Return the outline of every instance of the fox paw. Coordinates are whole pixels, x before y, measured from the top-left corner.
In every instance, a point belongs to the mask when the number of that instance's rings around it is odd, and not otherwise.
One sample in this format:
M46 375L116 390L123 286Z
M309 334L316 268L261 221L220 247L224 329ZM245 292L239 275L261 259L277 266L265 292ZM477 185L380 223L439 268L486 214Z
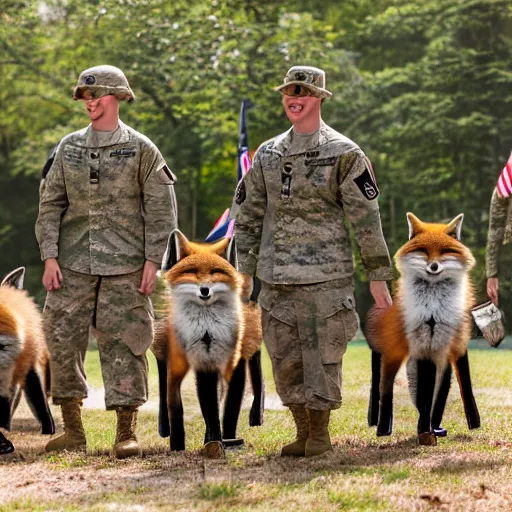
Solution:
M210 459L220 459L225 458L225 452L224 447L222 442L218 441L211 441L204 444L202 452L204 457Z
M418 441L419 445L430 446L437 446L437 439L434 433L432 432L426 432L418 434Z

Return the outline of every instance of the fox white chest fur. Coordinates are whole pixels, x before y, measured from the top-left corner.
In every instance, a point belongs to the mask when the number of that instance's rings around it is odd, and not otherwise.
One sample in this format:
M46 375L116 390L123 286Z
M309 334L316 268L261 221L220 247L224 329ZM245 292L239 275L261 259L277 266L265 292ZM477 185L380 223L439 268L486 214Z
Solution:
M404 325L410 352L410 356L414 359L429 359L438 364L443 364L446 360L451 343L464 322L468 287L468 278L461 265L455 261L451 263L450 276L441 279L437 276L420 276L415 272L409 273L406 269L402 276L401 291L399 300L404 319ZM459 269L453 268L459 265Z
M453 339L464 319L466 303L467 282L465 278L457 279L448 279L435 283L414 277L410 279L403 279L403 294L401 298L401 306L404 316L405 329L411 357L415 359L432 359L435 363L440 363L439 358L446 359L448 350Z
M172 322L179 343L186 353L190 365L196 370L205 371L224 370L237 346L238 341L243 334L242 313L242 304L238 293L222 283L216 283L210 286L210 299L200 299L199 286L191 284L179 285L172 290Z

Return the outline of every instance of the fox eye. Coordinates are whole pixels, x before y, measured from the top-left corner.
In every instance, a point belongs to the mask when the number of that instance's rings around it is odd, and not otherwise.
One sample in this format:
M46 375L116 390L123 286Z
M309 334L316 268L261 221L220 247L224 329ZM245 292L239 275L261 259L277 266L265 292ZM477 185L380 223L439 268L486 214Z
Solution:
M428 255L428 252L426 248L423 248L422 247L414 249L414 252L420 252Z
M452 248L442 248L440 251L441 254L461 254L459 250Z
M190 267L192 268L188 268L182 273L187 274L194 274L194 275L198 273L198 269L194 267Z
M217 268L215 268L211 270L211 274L218 274L227 275L227 272L223 269Z

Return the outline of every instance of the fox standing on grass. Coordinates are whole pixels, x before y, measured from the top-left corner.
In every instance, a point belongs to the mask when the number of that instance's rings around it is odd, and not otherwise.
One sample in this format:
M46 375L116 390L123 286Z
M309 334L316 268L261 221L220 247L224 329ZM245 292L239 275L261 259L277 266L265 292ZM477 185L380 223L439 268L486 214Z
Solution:
M418 439L420 444L436 445L436 436L444 436L447 432L440 425L449 390L451 378L451 364L455 368L460 387L469 428L479 428L480 420L471 385L467 349L472 327L470 310L474 303L474 293L469 273L476 263L469 249L460 242L463 217L462 213L447 224L424 223L408 212L409 241L398 250L395 259L402 278L398 280L393 307L385 311L373 309L368 313L367 338L372 351L372 387L368 419L370 426L377 424L377 436L391 435L392 428L393 386L396 374L408 357L407 370L412 397L419 412Z
M164 436L170 435L170 450L185 450L185 438L181 392L181 384L189 369L195 371L199 402L206 426L204 456L211 458L223 457L224 449L219 416L218 391L219 376L229 385L225 406L224 425L224 437L234 438L245 384L245 362L259 352L261 341L261 319L259 307L249 301L250 291L243 277L228 260L233 253L228 250L229 239L225 238L215 243L191 243L177 230L172 234L163 266L171 269L164 276L170 286L170 298L167 317L157 332L152 348L159 364L160 388L160 434ZM251 425L261 425L263 399L261 381L260 392L256 397L251 412Z
M55 430L53 418L47 400L50 384L49 355L43 331L41 314L36 304L22 289L25 269L21 267L8 274L0 284L0 427L10 430L12 416L18 404L23 389L28 404L41 425L43 434L53 434ZM14 445L0 432L0 455L14 451Z

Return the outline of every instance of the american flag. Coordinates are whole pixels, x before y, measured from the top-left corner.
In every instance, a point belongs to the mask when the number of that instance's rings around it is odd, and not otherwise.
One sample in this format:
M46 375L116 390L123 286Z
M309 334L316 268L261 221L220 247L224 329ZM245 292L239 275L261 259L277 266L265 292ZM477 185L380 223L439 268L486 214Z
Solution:
M512 195L512 153L508 161L505 166L501 173L496 186L498 193L501 198L507 198Z
M247 110L254 106L249 100L242 100L239 116L239 133L238 148L237 171L237 183L240 182L251 168L252 164L248 146L248 137L246 115ZM214 242L219 240L224 237L231 238L233 235L235 220L230 218L230 209L227 209L216 222L213 228L207 236L205 242Z

